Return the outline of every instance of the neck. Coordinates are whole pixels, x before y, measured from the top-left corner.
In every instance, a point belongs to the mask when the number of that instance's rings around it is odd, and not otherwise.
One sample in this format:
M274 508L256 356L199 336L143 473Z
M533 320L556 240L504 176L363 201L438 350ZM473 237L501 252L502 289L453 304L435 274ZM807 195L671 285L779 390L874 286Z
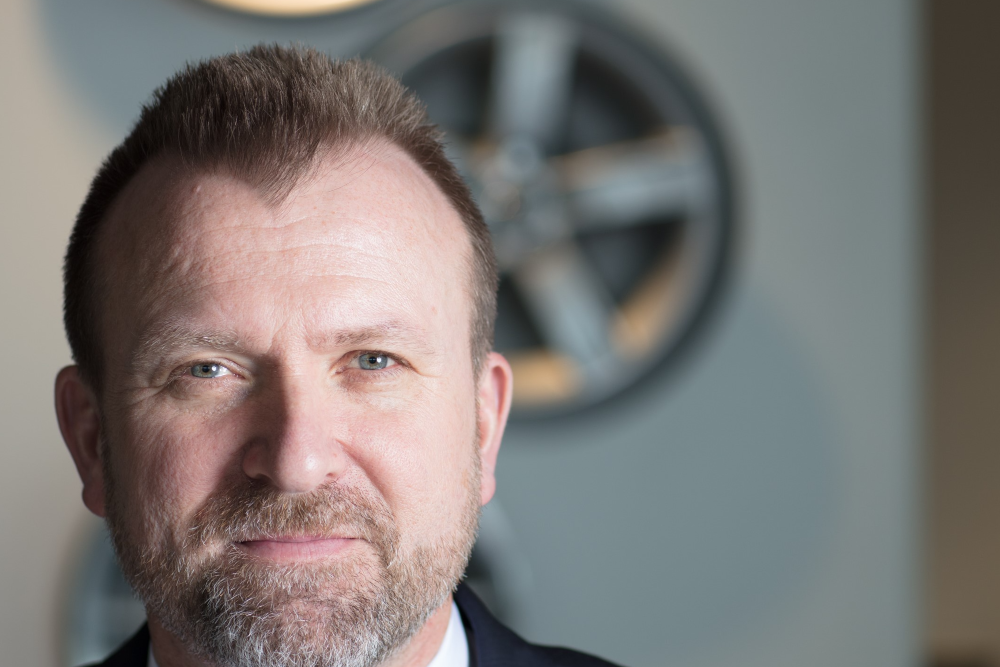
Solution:
M450 621L452 602L452 597L448 596L446 600L431 616L427 621L402 647L391 653L388 659L381 663L376 667L426 667L434 657L441 646ZM175 635L166 629L155 615L149 614L148 621L152 651L158 667L223 667L191 652L185 644Z

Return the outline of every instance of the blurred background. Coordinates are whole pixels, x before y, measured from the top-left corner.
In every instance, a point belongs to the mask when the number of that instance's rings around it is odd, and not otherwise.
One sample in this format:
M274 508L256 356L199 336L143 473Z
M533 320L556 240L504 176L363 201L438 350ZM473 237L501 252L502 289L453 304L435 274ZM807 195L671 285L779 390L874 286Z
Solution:
M868 667L990 667L1000 664L1000 503L1000 302L1000 5L989 0L745 0L323 1L253 2L181 0L7 0L0 26L0 191L4 207L0 239L0 345L7 350L0 392L0 644L5 665L72 665L104 655L142 623L142 612L119 575L100 525L79 502L79 481L58 434L51 406L52 379L69 358L61 327L61 258L77 208L100 161L124 137L148 93L185 62L266 41L307 43L337 56L366 55L394 70L425 99L488 217L503 271L497 343L516 367L516 412L501 454L498 496L488 507L468 578L499 616L532 641L573 646L633 667Z

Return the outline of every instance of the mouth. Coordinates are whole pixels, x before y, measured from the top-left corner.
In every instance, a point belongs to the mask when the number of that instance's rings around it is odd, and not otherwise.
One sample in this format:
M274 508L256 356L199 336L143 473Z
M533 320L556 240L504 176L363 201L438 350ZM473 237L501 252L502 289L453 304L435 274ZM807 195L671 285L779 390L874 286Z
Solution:
M240 548L253 555L279 561L298 561L319 559L339 554L355 546L359 539L350 537L308 536L277 536L238 542L235 544Z

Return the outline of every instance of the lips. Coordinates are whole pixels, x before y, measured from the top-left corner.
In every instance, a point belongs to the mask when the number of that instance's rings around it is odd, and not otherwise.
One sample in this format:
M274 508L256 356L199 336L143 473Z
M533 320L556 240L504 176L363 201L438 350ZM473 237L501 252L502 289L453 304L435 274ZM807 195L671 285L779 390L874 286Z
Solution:
M307 560L328 557L341 553L353 547L360 540L352 537L302 536L278 536L238 542L238 546L253 555L276 560Z

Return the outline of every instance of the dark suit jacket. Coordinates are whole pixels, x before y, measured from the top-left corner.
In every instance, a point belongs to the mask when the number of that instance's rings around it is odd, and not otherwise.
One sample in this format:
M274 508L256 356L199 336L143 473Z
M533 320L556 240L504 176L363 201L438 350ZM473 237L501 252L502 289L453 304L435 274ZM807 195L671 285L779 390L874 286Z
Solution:
M483 604L467 586L460 584L455 595L455 600L460 610L470 646L470 667L616 667L602 659L565 648L545 647L528 643L496 620ZM149 629L145 626L104 662L93 667L147 667L149 643Z

